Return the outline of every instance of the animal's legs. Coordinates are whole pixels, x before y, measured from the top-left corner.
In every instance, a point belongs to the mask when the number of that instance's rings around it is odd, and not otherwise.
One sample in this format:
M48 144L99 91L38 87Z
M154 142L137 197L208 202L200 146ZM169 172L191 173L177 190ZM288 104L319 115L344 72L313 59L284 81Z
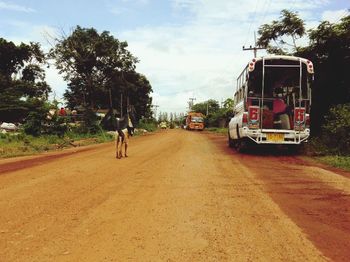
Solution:
M128 157L127 152L128 145L129 144L125 143L125 157Z
M116 158L118 158L118 149L119 141L119 137L117 134L115 142L116 155Z
M120 136L117 141L117 150L116 157L120 159L122 156L122 140Z

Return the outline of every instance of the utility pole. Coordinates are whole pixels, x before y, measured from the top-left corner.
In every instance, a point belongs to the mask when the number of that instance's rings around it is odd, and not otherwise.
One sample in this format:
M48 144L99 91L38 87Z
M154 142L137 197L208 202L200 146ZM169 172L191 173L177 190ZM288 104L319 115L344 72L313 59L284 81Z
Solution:
M111 111L113 109L112 96L112 92L110 87L109 89L109 97L110 107Z
M188 102L189 106L189 111L190 111L194 104L194 102L193 101L197 99L195 98L189 98L190 101Z
M160 106L158 105L153 105L151 106L155 109L153 109L155 117L154 117L156 120L157 116L157 108Z
M130 113L131 111L131 109L129 101L129 96L127 96L127 113Z
M121 92L120 97L120 116L122 119L123 115L123 95Z
M257 50L259 50L266 49L266 48L258 46L257 45L256 38L256 34L254 31L254 36L255 46L253 47L252 48L251 44L249 48L245 48L245 46L243 46L243 51L253 50L254 52L254 58L258 57L257 56Z

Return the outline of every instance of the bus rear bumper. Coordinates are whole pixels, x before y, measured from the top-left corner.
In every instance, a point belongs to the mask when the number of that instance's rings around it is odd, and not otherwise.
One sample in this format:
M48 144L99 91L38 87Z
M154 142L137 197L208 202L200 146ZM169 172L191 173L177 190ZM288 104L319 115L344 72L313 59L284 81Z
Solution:
M307 128L302 131L291 130L269 129L250 129L247 127L243 127L241 131L242 131L242 137L247 137L253 141L258 144L284 144L297 145L307 141L310 135L310 129Z

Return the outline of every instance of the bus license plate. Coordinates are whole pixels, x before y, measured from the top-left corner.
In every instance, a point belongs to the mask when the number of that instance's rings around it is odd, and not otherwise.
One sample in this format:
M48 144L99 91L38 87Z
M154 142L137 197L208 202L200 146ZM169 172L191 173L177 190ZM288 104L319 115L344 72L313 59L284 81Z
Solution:
M268 133L267 136L267 140L273 142L283 142L284 140L284 134L282 133Z

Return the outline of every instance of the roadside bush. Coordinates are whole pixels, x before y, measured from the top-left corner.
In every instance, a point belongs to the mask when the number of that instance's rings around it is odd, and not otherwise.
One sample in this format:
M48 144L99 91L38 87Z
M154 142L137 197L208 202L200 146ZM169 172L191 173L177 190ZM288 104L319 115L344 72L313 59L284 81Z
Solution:
M220 127L222 128L227 126L229 119L233 116L232 109L230 108L221 108L212 114L210 114L206 117L205 122L206 126L211 127Z
M148 132L152 132L156 130L157 128L157 123L155 119L151 119L142 118L139 122L137 128L140 129L144 129L148 131Z
M54 115L51 120L49 120L45 119L45 125L44 123L43 133L51 135L55 135L59 137L63 137L65 133L66 133L68 129L67 126L67 122L65 118L55 115Z
M27 134L34 136L38 136L41 134L43 125L43 120L44 122L45 116L42 112L30 112L28 116L24 125L23 124L24 132Z
M63 118L56 115L54 115L51 119L47 119L47 113L45 112L31 112L28 116L24 125L23 126L24 132L29 135L35 136L39 136L43 134L58 135L56 136L63 137L66 131L67 131L67 127L66 120Z
M77 131L83 133L89 133L94 134L102 130L98 123L99 119L95 112L93 110L89 109L88 109L84 111L83 116L83 123Z
M343 105L338 105L331 108L329 112L325 118L325 123L322 129L322 142L327 146L330 153L343 155L350 154L350 132L349 134L350 126L350 104L341 104Z

